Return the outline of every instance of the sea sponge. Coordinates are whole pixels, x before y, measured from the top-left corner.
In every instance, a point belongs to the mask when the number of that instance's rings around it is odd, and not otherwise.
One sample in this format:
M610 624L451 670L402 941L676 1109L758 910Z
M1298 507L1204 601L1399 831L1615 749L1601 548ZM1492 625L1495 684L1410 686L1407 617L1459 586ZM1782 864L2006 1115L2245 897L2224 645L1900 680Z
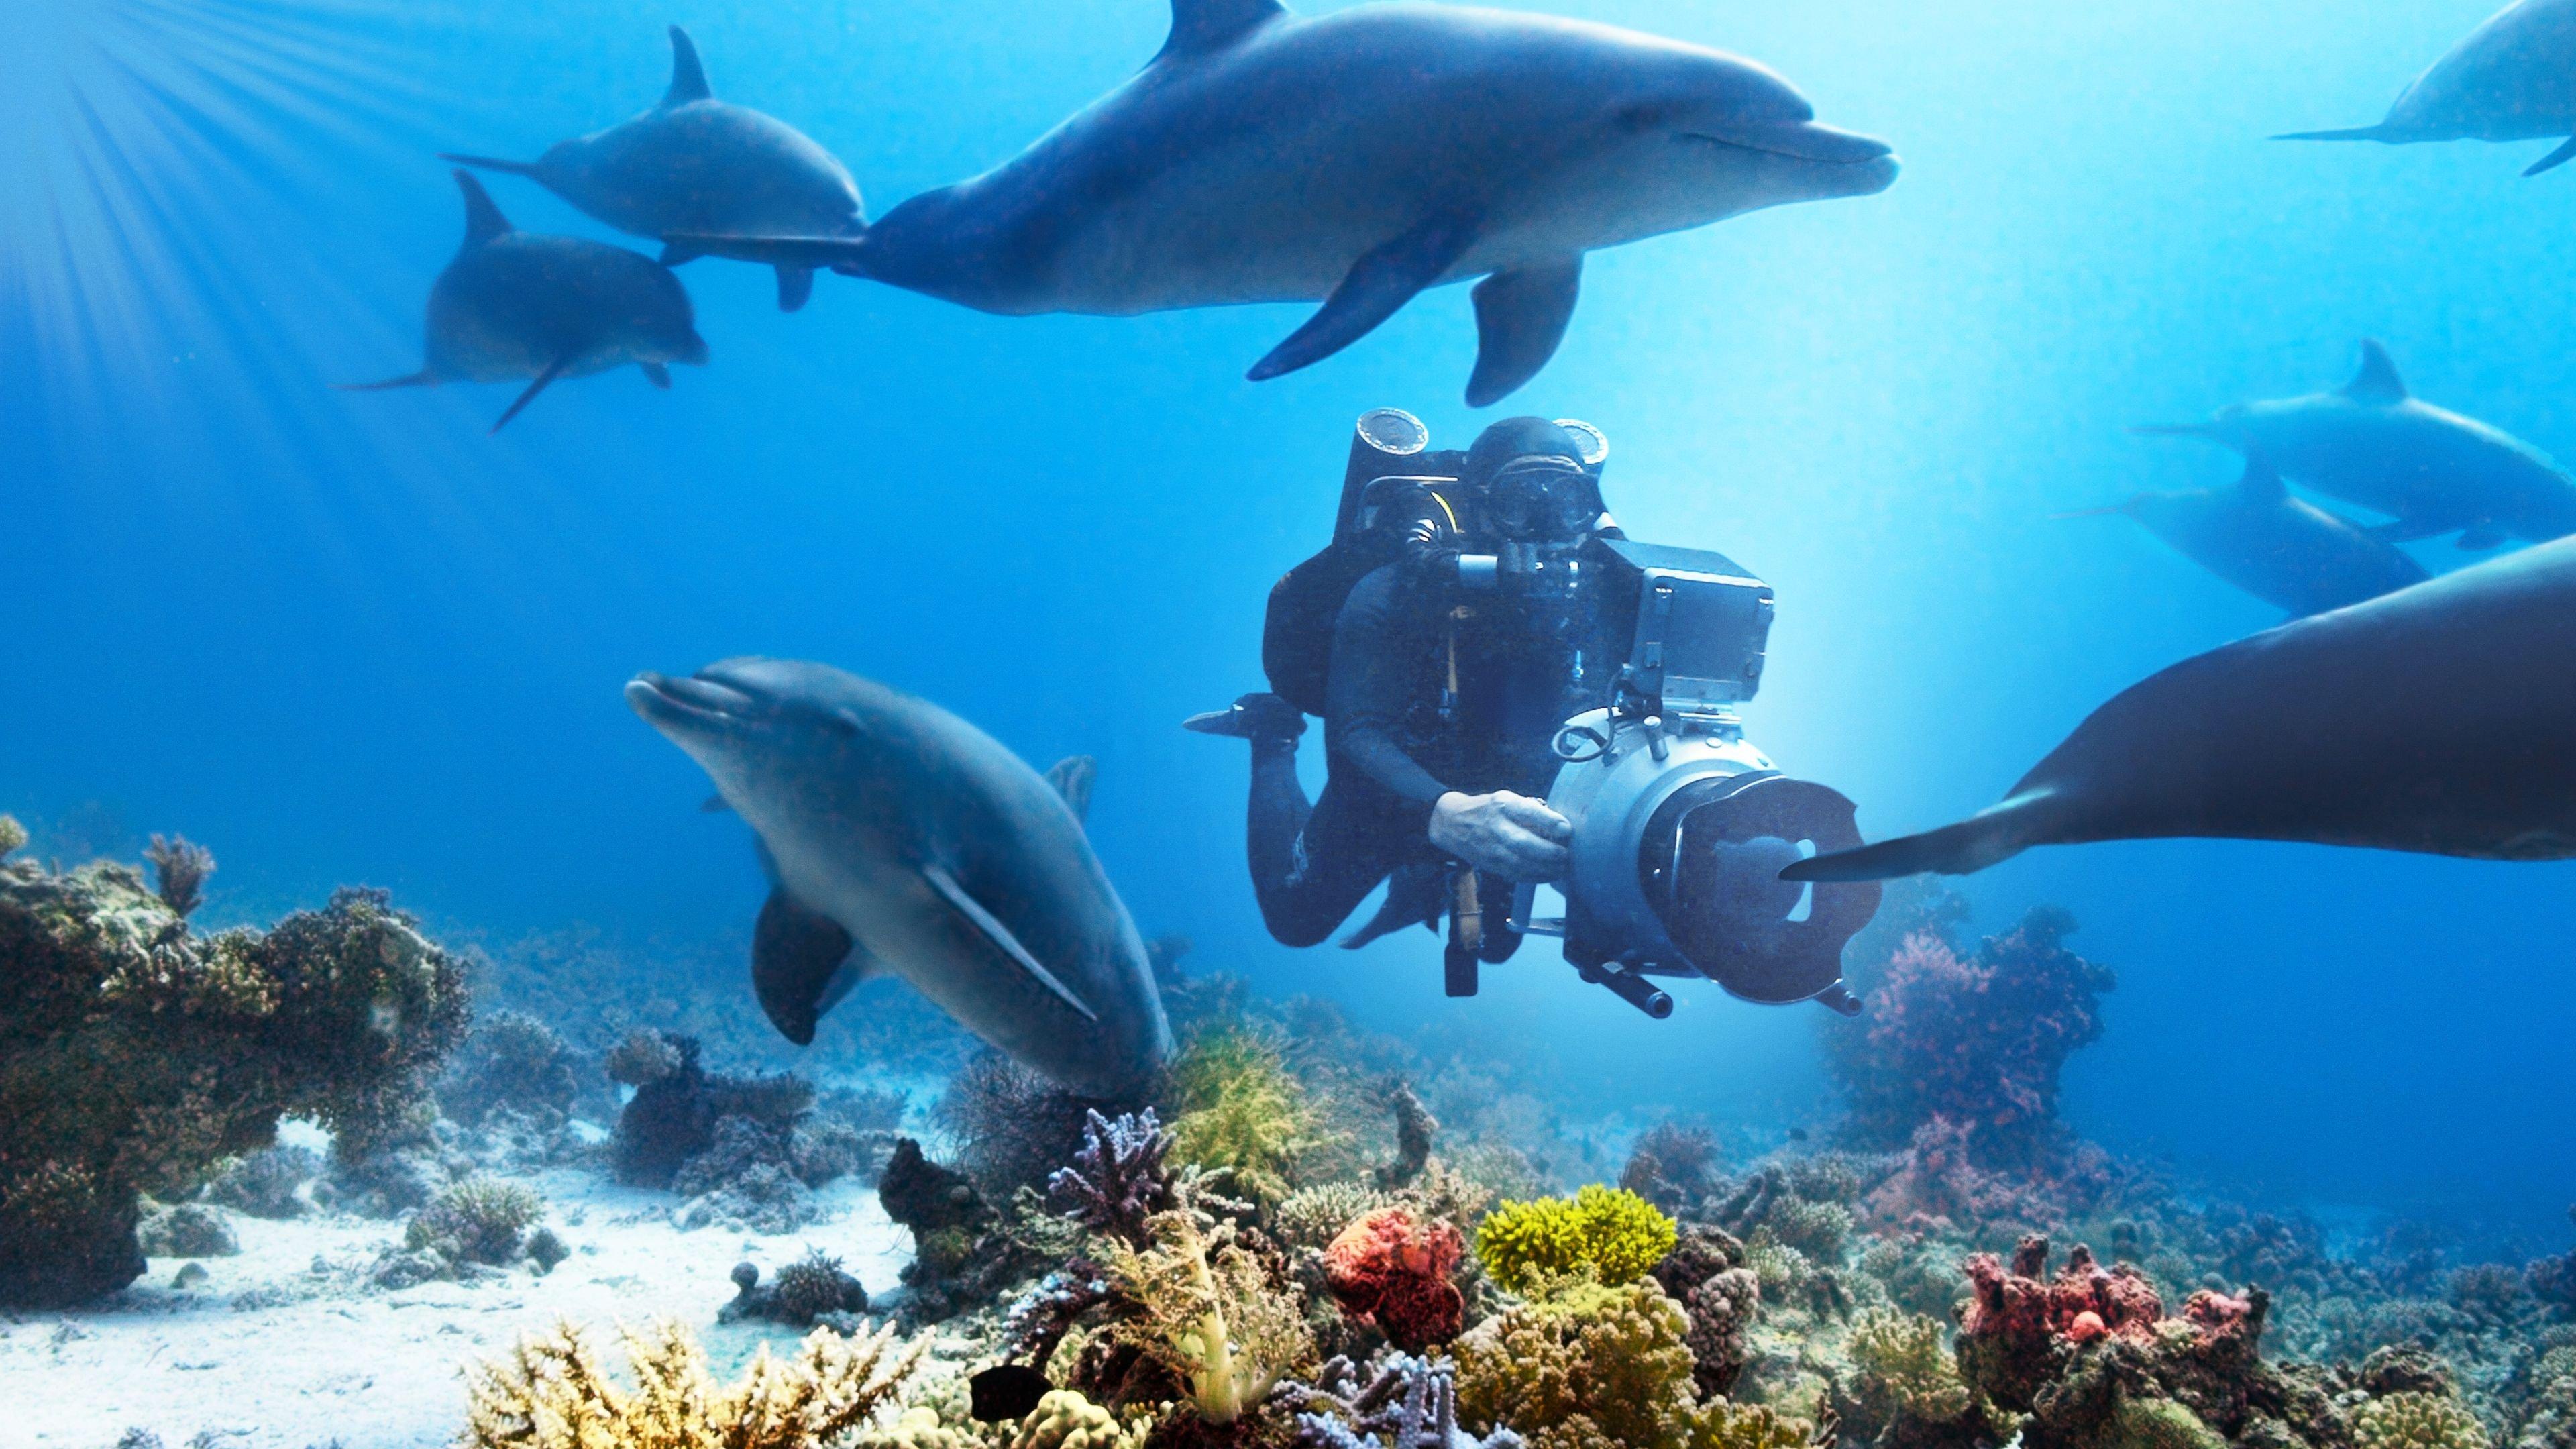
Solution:
M826 1327L808 1336L794 1359L776 1360L764 1345L739 1381L725 1386L712 1379L697 1339L683 1324L668 1320L623 1336L636 1386L631 1392L611 1378L569 1322L521 1340L508 1358L468 1365L469 1413L459 1449L820 1449L869 1422L891 1404L922 1361L927 1340L890 1354L896 1339L891 1325L870 1336L847 1340Z
M1678 1242L1675 1222L1634 1192L1593 1184L1582 1187L1572 1199L1544 1198L1526 1202L1506 1201L1483 1220L1476 1235L1476 1256L1488 1275L1504 1288L1517 1292L1526 1291L1541 1274L1567 1274L1587 1267L1602 1284L1625 1284L1652 1269Z
M1412 1354L1455 1337L1462 1325L1463 1296L1450 1279L1465 1251L1462 1236L1452 1224L1441 1220L1422 1221L1408 1208L1393 1205L1361 1216L1335 1238L1325 1253L1326 1280L1347 1315L1376 1324L1396 1347Z
M522 1256L523 1234L545 1214L544 1198L530 1188L482 1173L453 1183L410 1220L405 1236L407 1250L435 1252L455 1262L474 1262L497 1265L517 1262Z
M1172 1097L1179 1114L1172 1124L1174 1156L1181 1161L1229 1171L1236 1186L1265 1203L1276 1203L1292 1190L1290 1179L1300 1156L1328 1142L1308 1090L1287 1068L1278 1047L1252 1030L1236 1027L1211 1033L1193 1042L1175 1061L1169 1074Z
M2489 1435L2474 1413L2454 1396L2426 1392L2401 1392L2373 1399L2355 1411L2352 1418L2353 1436L2362 1449L2488 1449Z
M1682 1309L1649 1281L1608 1286L1578 1278L1547 1298L1527 1303L1476 1326L1454 1343L1459 1417L1479 1433L1506 1426L1527 1436L1534 1449L1683 1449L1693 1441L1692 1357L1684 1342L1688 1324Z
M1959 1419L1971 1407L1972 1395L1944 1342L1941 1324L1928 1316L1883 1308L1865 1309L1854 1322L1847 1343L1859 1403L1877 1426L1884 1427L1903 1417L1922 1423L1947 1423Z
M1231 1424L1264 1398L1281 1377L1313 1359L1315 1346L1298 1298L1274 1284L1260 1260L1233 1242L1221 1227L1212 1240L1189 1211L1177 1210L1155 1215L1147 1224L1152 1245L1142 1250L1115 1243L1110 1267L1120 1289L1140 1305L1141 1312L1118 1326L1122 1339L1163 1364L1186 1384L1201 1420L1211 1424Z
M1146 1437L1144 1424L1123 1430L1113 1415L1073 1390L1055 1389L1044 1394L1010 1441L1010 1449L1140 1449Z
M138 1193L174 1199L199 1185L222 1160L269 1146L282 1116L305 1116L361 1145L417 1101L425 1075L463 1034L467 1011L462 971L379 892L340 891L324 911L292 914L266 934L240 929L201 939L125 865L104 861L61 876L16 863L0 871L0 1019L9 1025L0 1039L0 1304L66 1307L123 1287L145 1268L133 1238Z

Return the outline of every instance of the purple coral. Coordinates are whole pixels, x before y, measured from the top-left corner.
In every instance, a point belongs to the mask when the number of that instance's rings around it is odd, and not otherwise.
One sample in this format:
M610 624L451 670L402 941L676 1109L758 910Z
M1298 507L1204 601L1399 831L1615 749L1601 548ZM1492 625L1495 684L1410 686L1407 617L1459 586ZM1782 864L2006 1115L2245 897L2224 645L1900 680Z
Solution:
M1297 1443L1305 1449L1523 1449L1525 1440L1505 1427L1479 1440L1457 1425L1453 1366L1390 1351L1366 1374L1347 1357L1337 1356L1325 1364L1312 1384L1284 1381L1273 1396L1286 1403L1306 1407L1295 1415Z
M1083 1143L1072 1165L1056 1170L1048 1179L1049 1193L1062 1204L1064 1217L1141 1249L1150 1244L1146 1218L1176 1205L1171 1174L1163 1161L1174 1140L1150 1107L1110 1119L1095 1109L1088 1111Z

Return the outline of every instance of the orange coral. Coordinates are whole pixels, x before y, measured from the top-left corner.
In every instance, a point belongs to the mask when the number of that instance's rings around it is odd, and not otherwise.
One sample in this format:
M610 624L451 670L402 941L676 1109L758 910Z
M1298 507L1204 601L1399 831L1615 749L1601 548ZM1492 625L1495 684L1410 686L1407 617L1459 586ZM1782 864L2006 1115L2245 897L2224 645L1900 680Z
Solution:
M1369 1212L1348 1225L1327 1248L1325 1262L1330 1286L1347 1316L1375 1323L1397 1347L1412 1353L1455 1337L1462 1325L1463 1297L1449 1279L1463 1257L1464 1242L1456 1227L1444 1220L1422 1221L1408 1208L1393 1206Z

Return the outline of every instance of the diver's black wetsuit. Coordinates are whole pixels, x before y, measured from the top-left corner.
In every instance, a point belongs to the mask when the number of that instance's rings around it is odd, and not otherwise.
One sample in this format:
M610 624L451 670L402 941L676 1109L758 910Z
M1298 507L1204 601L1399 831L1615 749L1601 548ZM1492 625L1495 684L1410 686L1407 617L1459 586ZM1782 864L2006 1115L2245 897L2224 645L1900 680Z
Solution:
M1296 772L1295 740L1256 740L1246 844L1264 924L1285 945L1320 943L1390 872L1403 872L1377 927L1389 929L1430 919L1439 907L1436 891L1443 857L1427 838L1432 806L1444 793L1507 790L1543 799L1558 767L1550 744L1567 717L1608 703L1620 660L1599 621L1606 611L1558 602L1465 595L1401 563L1368 573L1353 589L1335 624L1326 700L1327 785L1311 807ZM1456 695L1449 698L1454 623Z

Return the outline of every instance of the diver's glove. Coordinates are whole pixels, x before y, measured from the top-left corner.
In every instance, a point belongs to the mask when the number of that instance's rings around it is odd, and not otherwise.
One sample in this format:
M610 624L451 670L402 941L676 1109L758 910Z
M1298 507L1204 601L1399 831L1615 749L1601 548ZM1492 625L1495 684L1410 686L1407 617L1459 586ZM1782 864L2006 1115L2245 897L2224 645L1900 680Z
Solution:
M1194 732L1259 741L1293 741L1302 736L1307 726L1303 713L1278 695L1262 692L1244 694L1228 709L1197 714L1183 720L1183 728Z
M1435 801L1429 824L1429 838L1435 846L1480 870L1521 884L1561 880L1568 870L1572 823L1543 802L1505 790L1473 796L1453 790Z

